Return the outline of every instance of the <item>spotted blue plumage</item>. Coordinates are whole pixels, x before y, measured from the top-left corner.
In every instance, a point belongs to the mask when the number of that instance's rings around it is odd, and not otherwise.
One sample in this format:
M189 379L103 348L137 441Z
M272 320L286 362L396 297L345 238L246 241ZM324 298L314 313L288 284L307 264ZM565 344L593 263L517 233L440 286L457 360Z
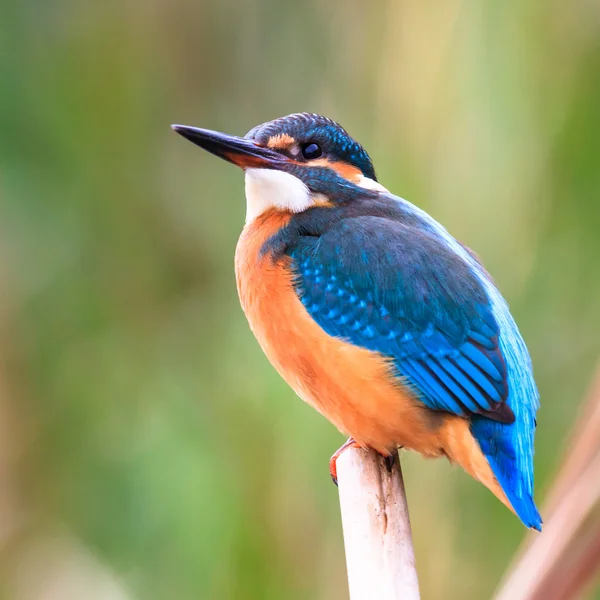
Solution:
M295 275L296 290L307 311L328 334L392 358L399 376L413 388L421 400L430 408L471 417L471 429L500 484L521 520L529 527L541 528L541 519L533 501L533 439L538 398L527 350L504 300L477 260L440 225L428 215L404 200L389 197L397 207L376 215L359 215L340 219L320 235L304 235L287 248ZM402 222L393 217L396 209L403 214Z

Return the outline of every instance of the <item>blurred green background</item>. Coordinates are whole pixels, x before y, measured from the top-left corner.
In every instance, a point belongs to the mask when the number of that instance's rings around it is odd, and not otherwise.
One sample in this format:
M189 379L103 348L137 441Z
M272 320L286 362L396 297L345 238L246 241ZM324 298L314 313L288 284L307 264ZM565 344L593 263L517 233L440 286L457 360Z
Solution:
M540 504L565 451L566 439L600 353L600 6L597 1L332 1L54 0L2 0L0 8L0 598L23 600L345 599L347 591L337 493L328 476L328 458L344 439L331 425L296 398L270 366L249 331L236 296L232 258L245 213L242 173L173 135L168 124L178 122L242 134L258 123L295 111L318 111L339 120L369 150L384 186L425 208L479 254L507 297L529 345L542 398L537 439L536 486ZM425 599L489 598L526 531L487 490L447 463L405 454L404 466L423 595Z

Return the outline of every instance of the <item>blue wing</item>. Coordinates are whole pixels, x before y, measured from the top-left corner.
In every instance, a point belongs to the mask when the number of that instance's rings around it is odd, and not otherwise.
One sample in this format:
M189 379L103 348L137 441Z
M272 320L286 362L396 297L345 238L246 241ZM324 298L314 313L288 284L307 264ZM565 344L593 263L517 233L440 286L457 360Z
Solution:
M506 402L508 391L506 365L499 347L498 337L499 331L482 284L463 259L451 251L432 233L378 217L365 216L342 220L319 237L304 236L289 251L295 276L296 290L307 311L328 334L346 339L352 343L392 358L399 377L403 377L427 406L464 416L478 414L503 423L514 422L514 414Z

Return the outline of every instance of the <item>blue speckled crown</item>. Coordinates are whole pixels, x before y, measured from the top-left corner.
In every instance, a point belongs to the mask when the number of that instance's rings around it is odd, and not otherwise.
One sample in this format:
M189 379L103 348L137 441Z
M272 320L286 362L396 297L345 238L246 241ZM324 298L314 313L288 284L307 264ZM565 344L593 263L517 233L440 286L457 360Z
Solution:
M271 137L283 134L288 135L300 143L314 142L320 145L326 153L340 160L353 165L360 169L364 175L376 181L375 171L370 158L365 149L349 135L343 127L334 121L324 116L312 113L295 113L254 127L245 137L260 143L266 144Z

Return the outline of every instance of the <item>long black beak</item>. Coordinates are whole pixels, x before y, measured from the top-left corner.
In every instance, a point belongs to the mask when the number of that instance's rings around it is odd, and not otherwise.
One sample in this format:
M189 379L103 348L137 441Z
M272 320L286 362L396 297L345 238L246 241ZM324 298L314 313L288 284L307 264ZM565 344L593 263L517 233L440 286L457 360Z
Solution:
M214 131L188 126L175 124L171 126L173 130L201 148L242 168L265 168L276 169L281 168L284 163L290 161L287 157L276 151L257 144L251 140Z

